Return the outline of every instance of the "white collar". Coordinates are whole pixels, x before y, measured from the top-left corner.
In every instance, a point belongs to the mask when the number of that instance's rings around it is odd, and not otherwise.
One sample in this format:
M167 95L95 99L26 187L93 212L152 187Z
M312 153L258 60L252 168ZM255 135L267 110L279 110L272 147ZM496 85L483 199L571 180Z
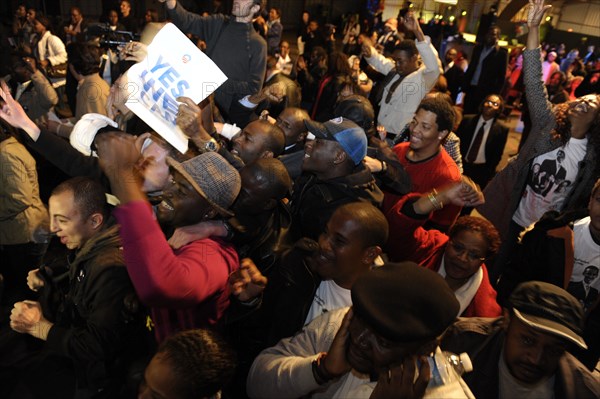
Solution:
M457 316L460 316L470 304L478 290L481 284L483 277L483 272L480 266L477 271L460 287L454 292L456 297L460 305L460 309ZM438 272L442 277L446 278L445 263L445 255L444 255Z

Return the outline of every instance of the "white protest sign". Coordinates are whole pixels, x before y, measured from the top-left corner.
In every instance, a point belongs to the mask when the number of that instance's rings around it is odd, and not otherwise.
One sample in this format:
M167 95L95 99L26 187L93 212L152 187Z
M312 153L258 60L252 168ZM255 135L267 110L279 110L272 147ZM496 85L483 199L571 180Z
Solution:
M176 119L178 108L177 97L184 96L191 98L195 103L199 103L217 89L227 78L208 56L203 53L172 23L168 23L158 32L147 49L147 56L140 62L134 65L128 70L126 87L129 94L126 103L127 107L172 145L183 153L188 150L188 139L176 124Z

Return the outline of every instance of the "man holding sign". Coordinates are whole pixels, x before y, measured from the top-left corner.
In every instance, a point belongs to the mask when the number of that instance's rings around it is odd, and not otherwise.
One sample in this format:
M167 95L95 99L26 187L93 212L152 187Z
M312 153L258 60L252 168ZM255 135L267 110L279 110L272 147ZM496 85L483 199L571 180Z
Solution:
M208 44L206 53L225 74L229 78L215 93L215 101L225 116L228 114L232 101L236 101L247 95L253 95L261 90L265 74L267 49L265 40L256 32L252 25L252 19L261 9L262 0L233 0L232 17L220 14L203 17L187 11L175 0L166 0L168 15L175 25L185 33L190 33L197 36Z

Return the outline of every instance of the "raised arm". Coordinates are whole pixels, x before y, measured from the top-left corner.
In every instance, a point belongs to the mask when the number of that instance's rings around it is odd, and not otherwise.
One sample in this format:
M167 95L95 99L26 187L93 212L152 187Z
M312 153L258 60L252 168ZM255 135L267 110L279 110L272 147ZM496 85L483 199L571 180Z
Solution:
M553 6L549 5L544 5L544 0L529 0L529 7L528 14L527 23L529 30L528 34L527 41L526 49L531 50L537 49L540 45L539 32L539 27L541 23L542 19L547 11Z
M429 38L424 35L416 18L412 12L410 12L403 18L402 23L405 28L415 34L416 41L415 43L425 67L425 71L423 73L423 79L429 90L436 82L443 69L436 50L432 45Z
M529 0L528 24L529 30L527 41L526 49L523 54L524 60L523 72L524 76L525 91L533 127L532 132L541 130L540 128L550 123L555 123L552 111L552 106L548 99L548 95L542 77L542 70L541 55L539 39L539 27L544 15L551 7L550 5L544 5L544 0ZM529 138L529 142L536 141Z

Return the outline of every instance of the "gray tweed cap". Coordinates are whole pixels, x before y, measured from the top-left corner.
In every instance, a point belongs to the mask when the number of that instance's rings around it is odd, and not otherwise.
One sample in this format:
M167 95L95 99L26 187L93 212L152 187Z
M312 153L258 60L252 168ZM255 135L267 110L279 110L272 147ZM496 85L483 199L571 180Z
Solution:
M214 152L206 152L184 162L180 163L169 157L167 160L168 164L184 176L198 192L203 197L223 216L231 216L234 214L228 210L238 196L241 186L241 179L237 170L226 160L220 155Z

